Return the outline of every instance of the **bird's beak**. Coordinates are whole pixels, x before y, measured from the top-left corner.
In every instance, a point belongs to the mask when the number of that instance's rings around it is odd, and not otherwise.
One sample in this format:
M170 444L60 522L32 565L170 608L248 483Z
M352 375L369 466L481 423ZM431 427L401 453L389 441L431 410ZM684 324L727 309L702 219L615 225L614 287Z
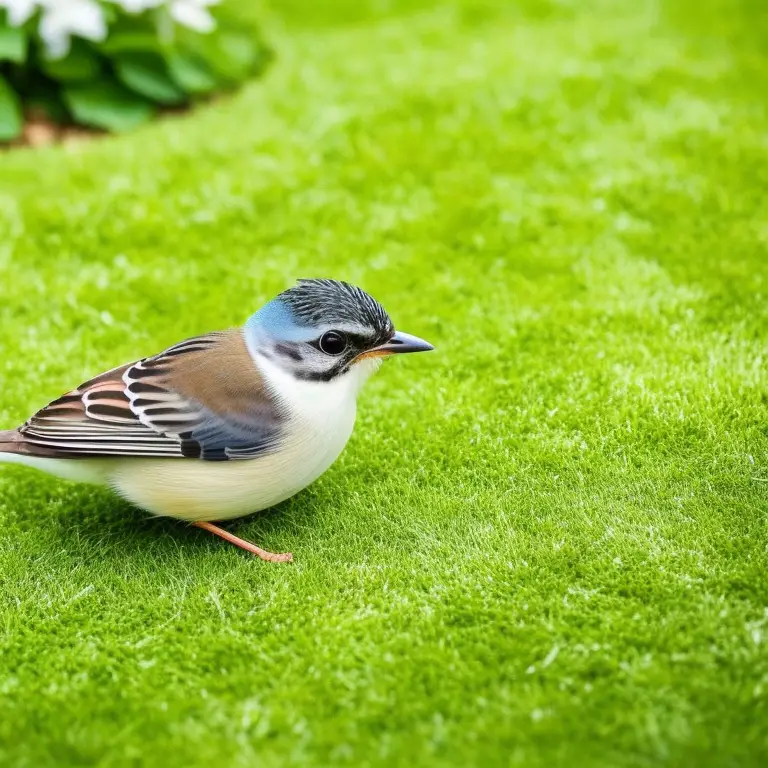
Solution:
M388 342L375 348L370 352L376 355L382 355L417 352L430 351L434 349L433 345L422 339L412 335L402 332L396 332Z

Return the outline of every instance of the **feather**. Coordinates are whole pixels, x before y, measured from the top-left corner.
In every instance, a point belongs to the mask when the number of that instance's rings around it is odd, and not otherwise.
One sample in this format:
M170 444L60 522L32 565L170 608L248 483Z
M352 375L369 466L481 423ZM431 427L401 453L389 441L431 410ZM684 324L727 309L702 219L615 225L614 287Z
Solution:
M9 452L53 458L80 458L113 456L136 457L198 458L209 460L248 459L276 449L285 416L267 389L247 349L241 331L235 330L209 334L184 341L155 356L116 368L92 379L54 401L34 415L15 434L19 436L7 442Z

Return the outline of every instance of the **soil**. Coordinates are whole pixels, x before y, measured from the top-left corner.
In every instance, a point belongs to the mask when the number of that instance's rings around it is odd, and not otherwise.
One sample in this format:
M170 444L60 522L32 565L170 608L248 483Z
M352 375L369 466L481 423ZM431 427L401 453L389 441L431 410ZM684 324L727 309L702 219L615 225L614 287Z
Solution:
M23 146L38 147L61 143L68 143L95 138L104 134L104 132L79 126L57 124L46 117L37 115L29 115L26 120L21 136L7 144L6 147L19 147Z

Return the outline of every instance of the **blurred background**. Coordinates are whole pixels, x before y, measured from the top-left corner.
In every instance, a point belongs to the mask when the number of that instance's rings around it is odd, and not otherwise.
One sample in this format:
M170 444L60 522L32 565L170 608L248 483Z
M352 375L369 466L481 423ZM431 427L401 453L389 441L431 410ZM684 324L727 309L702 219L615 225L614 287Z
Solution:
M15 146L0 151L0 428L9 428L83 379L197 333L233 326L299 277L330 276L359 284L384 303L398 327L432 341L438 352L387 364L361 395L357 431L341 459L318 483L274 511L235 523L233 531L275 551L294 551L295 568L269 568L173 522L150 520L107 494L3 467L0 478L0 757L3 764L374 765L763 765L768 757L765 554L768 489L766 322L768 15L758 0L518 0L231 2L209 9L270 55L252 74L119 134L59 137L41 147Z

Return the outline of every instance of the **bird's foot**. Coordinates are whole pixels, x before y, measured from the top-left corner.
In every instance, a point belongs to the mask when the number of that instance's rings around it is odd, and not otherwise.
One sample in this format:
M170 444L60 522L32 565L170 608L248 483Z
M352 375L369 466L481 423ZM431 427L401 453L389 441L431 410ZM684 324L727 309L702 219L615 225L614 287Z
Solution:
M252 543L242 539L225 530L211 523L202 521L192 523L197 527L204 529L222 538L236 546L245 550L257 556L263 560L271 562L292 562L293 558L291 553L274 553L264 550Z

